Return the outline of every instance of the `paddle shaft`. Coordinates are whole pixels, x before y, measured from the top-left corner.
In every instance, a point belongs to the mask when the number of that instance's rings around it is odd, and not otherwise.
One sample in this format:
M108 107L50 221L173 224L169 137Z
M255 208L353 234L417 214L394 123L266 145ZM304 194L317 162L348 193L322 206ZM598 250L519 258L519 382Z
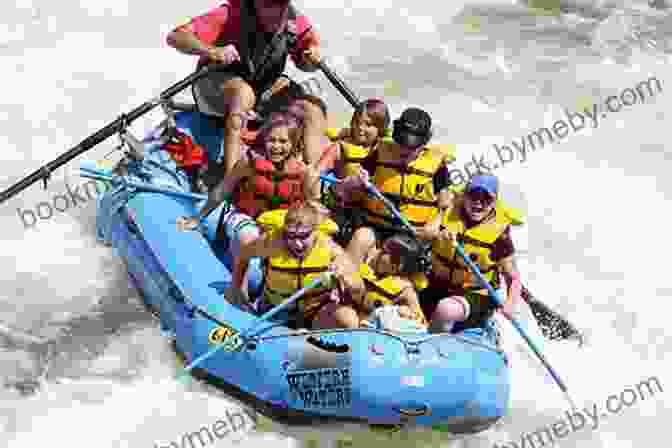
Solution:
M324 61L320 61L317 65L318 67L332 84L345 98L349 102L353 108L357 108L360 102L356 95L335 72L329 67L328 67Z
M573 409L577 408L569 395L568 390L564 382L542 353L517 320L506 313L504 313L507 318L539 359L553 378L556 383L563 392ZM456 244L456 250L472 271L478 278L481 283L488 291L491 300L501 309L503 304L490 284L484 277L477 266L465 253L460 243ZM416 231L400 213L393 204L378 191L376 187L369 182L366 189L383 202L392 213L417 237ZM333 182L336 180L325 175L320 177L327 182Z
M159 101L151 100L141 105L102 128L82 141L74 147L4 191L0 193L0 204L17 194L41 179L47 180L53 171L102 142L114 134L119 132L126 126L138 118L152 110L159 105ZM221 65L207 65L178 82L164 91L159 96L160 100L172 97L212 71L223 68Z
M249 327L244 331L239 334L239 338L244 338L263 321L268 319L287 308L303 296L308 291L324 282L323 276L321 275L310 282L305 286L296 292L282 303L274 307L262 315ZM197 358L184 368L182 374L185 374L202 362L213 355L218 351L226 346L223 342Z
M417 236L415 228L408 221L396 208L392 202L381 193L371 182L368 182L364 185L368 192L383 202L390 212L406 227L407 227L412 234ZM337 182L337 179L335 177L328 175L320 175L320 179L324 181L332 184Z

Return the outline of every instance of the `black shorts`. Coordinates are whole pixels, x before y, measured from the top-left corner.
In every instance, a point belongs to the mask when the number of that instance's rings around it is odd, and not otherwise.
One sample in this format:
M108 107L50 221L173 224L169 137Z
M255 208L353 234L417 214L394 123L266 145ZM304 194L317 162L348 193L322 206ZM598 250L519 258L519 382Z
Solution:
M199 111L207 116L214 117L225 117L228 111L228 107L227 100L221 92L220 85L233 78L239 77L245 79L235 70L213 72L194 83L192 87L192 93L194 101ZM271 87L273 83L259 84L252 82L248 82L255 94L256 102L254 109L257 113L263 116L268 114L273 110L280 110L289 106L290 98L301 95L303 90L300 85L291 80L288 88L280 94L271 97L265 101L261 101L263 93Z
M467 291L457 291L444 281L435 279L430 277L429 287L419 292L419 299L421 307L427 318L431 320L433 314L440 300L447 297L454 296L463 296L469 304L470 308L470 314L464 322L456 322L453 328L452 332L457 333L469 328L482 327L487 319L492 316L496 308L489 296Z

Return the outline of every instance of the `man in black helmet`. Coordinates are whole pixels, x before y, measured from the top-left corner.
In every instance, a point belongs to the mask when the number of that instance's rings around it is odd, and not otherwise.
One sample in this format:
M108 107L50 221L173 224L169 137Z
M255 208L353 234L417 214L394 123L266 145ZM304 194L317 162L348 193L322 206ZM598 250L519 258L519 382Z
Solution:
M351 176L336 184L334 190L338 197L345 198L354 190L363 189L370 176L371 183L394 204L402 215L418 230L430 222L452 204L452 194L448 188L450 184L448 164L455 160L453 147L449 145L428 145L432 135L432 121L430 115L424 110L412 107L405 110L398 119L393 122L393 142L385 142L369 154L362 164L361 176ZM364 201L363 226L372 228L380 240L400 232L408 232L387 208L383 202L369 195ZM359 230L353 235L353 244L366 246L366 235Z

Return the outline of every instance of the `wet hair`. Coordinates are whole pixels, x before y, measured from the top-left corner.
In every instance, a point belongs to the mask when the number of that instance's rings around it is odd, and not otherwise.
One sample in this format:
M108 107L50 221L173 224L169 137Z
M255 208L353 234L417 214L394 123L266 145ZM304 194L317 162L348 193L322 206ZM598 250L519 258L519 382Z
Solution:
M374 125L378 130L378 135L380 139L385 135L390 123L390 116L388 106L380 99L371 98L360 103L353 114L351 121L351 128L354 127L354 123L362 114L366 113L371 119Z
M313 201L299 200L301 201L294 201L289 207L285 219L285 224L292 222L308 222L314 226L318 226L322 221L327 211L319 202Z
M293 148L293 154L301 144L302 130L297 120L288 114L276 112L277 113L272 113L259 130L255 140L255 145L264 148L266 140L273 129L280 127L287 127L290 141L291 141Z

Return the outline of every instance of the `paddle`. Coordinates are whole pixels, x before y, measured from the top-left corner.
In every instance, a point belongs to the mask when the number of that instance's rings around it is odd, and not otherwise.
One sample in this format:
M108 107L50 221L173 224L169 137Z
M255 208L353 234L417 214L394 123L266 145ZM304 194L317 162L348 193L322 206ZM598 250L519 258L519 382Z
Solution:
M523 287L522 297L529 306L542 331L544 337L550 340L562 340L574 338L578 340L579 346L583 345L583 335L569 321L540 300L534 297L527 288ZM374 188L367 187L371 193L384 202L386 205L395 215L407 228L411 228L409 223L405 220L403 216L399 215L392 203L374 187L370 185ZM328 183L334 183L338 180L332 175L321 175L320 179Z
M566 398L570 404L573 410L576 410L576 405L569 394L566 386L558 374L553 368L531 338L527 334L518 320L506 313L502 313L509 320L549 372L559 387L563 392ZM498 296L494 289L490 284L483 276L478 267L464 252L462 245L458 242L455 246L458 253L463 259L478 278L481 283L488 291L491 300L500 308L503 306L503 302Z
M503 313L516 329L521 336L546 368L564 394L573 409L577 409L568 392L566 385L541 352L534 342L528 335L518 320L506 313ZM488 291L491 300L501 309L503 304L493 288L490 284L483 276L476 264L465 254L461 244L457 243L455 247L457 252L464 260L477 277L482 284ZM391 202L381 194L376 187L367 181L367 188L373 195L382 200L393 215L417 237L417 234L415 229L396 208ZM328 181L328 176L322 176L323 180Z
M122 115L114 121L86 138L74 147L4 191L0 193L0 204L22 191L39 180L43 180L45 187L53 171L117 133L121 131L128 125L138 118L152 110L164 101L172 97L206 75L214 71L221 70L226 66L222 64L210 64L191 74L159 94L157 98L148 101L129 112Z
M262 315L245 330L239 333L237 338L238 344L234 346L233 344L223 343L213 348L197 358L184 368L178 376L178 379L188 374L188 372L221 349L226 347L228 351L235 351L239 349L242 344L243 339L247 337L260 323L272 317L285 309L295 302L311 289L323 284L328 285L331 279L331 272L326 272L321 275L310 282L305 286L296 292L282 303L274 307Z

